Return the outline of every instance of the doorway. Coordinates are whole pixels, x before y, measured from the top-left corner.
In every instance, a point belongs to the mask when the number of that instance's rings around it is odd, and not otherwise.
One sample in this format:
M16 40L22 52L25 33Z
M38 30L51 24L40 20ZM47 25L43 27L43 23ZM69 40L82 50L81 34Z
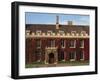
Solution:
M49 56L49 64L53 64L54 62L54 53L50 53Z

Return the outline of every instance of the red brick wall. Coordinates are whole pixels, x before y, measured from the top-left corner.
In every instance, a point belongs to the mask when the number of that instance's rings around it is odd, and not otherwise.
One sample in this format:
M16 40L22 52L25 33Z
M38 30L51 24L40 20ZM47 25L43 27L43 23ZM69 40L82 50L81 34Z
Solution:
M80 43L79 45L80 38L68 38L64 39L66 40L66 47L63 49L62 49L60 44L61 40L60 38L56 38L54 39L55 41L56 48L57 46L59 51L60 51L64 50L62 51L65 51L64 57L66 61L69 60L70 60L69 57L69 53L73 51L76 51L76 60L80 60L79 54L78 56L80 50L83 50L85 55L85 60L89 60L89 39L88 38L84 38L84 48L81 48L79 47ZM35 48L36 41L33 39L35 38L29 39L30 38L26 39L26 63L31 63L37 60L36 59L35 53L36 47ZM49 46L49 42L48 42L51 38L46 39L48 38L41 38L41 42L42 48L41 46L42 50L41 48L42 52L42 55L41 58L43 62L45 59L45 47L48 46ZM76 48L69 48L69 46L70 40L76 40Z

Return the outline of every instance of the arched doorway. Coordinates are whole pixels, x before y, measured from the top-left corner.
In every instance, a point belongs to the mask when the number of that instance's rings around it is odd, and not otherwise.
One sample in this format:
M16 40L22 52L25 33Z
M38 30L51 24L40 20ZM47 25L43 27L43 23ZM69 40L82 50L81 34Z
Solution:
M50 53L49 56L49 64L53 64L54 62L54 53Z

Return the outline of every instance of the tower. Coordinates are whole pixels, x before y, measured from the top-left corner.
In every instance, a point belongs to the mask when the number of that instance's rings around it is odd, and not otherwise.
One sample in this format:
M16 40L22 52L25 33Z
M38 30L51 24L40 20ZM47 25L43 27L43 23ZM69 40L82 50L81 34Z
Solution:
M56 29L59 29L59 16L56 16Z

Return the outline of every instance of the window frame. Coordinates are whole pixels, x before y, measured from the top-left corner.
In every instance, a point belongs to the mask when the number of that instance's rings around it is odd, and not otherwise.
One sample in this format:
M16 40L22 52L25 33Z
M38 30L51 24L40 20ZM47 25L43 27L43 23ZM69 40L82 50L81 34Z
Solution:
M76 32L77 31L71 31L71 35L74 36L75 36Z
M84 36L86 35L86 31L81 31L81 35Z
M70 61L75 61L76 59L76 52L74 51L69 53L72 54L73 52L74 56L74 59L70 58ZM69 55L69 57L70 57L70 56Z
M36 57L36 61L39 62L41 62L41 54L42 54L40 50L37 50L35 53ZM39 58L38 59L38 57L39 57Z
M59 29L59 34L62 35L66 34L65 33L64 31L60 30Z
M80 54L81 54L82 54L82 58L81 59L81 55L80 56L80 60L83 61L84 59L84 51L80 51Z
M42 33L42 31L41 30L37 30L36 33L36 35L41 35Z
M66 42L63 38L61 41L61 47L64 48L66 47ZM62 43L62 41L63 41L63 42Z
M53 35L53 31L49 30L48 32L47 30L47 35L51 35L49 36Z
M75 48L76 46L76 40L71 40L70 43L70 48ZM71 45L71 42L74 41L74 46Z
M84 48L84 40L80 40L80 48ZM81 44L81 43L83 43ZM81 46L82 45L82 46Z
M53 39L51 40L50 41L50 47L55 47L55 40Z
M41 48L41 43L42 45L41 40L42 39L37 39L35 40L36 44L36 48ZM39 41L39 47L37 43L37 42Z

